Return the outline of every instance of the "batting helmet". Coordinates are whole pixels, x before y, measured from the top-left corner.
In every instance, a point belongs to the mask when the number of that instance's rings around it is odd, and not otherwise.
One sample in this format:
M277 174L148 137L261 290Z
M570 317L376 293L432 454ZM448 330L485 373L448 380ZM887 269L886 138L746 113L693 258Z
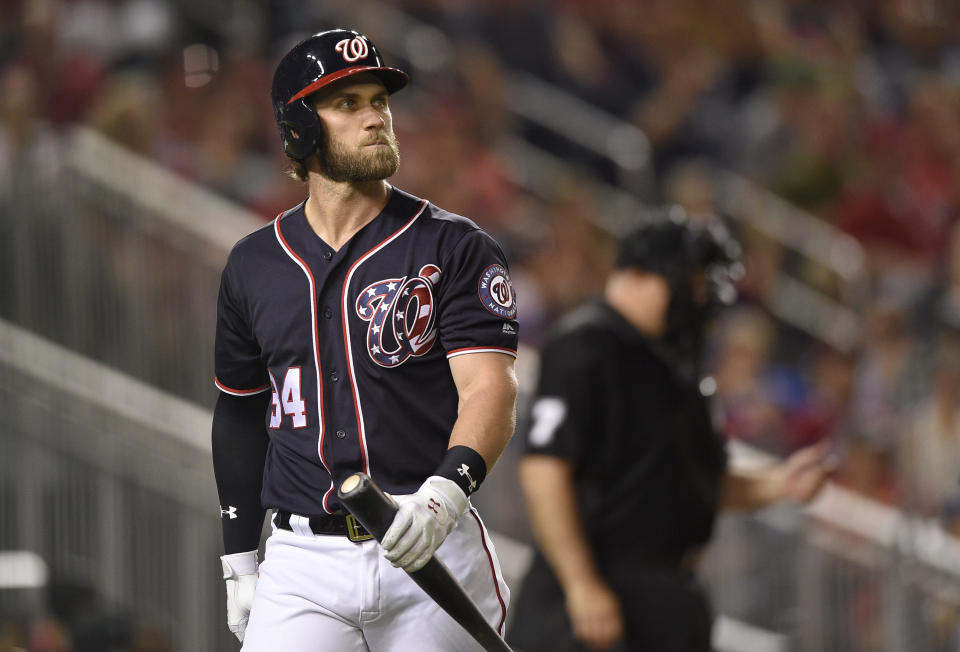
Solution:
M303 160L313 153L320 141L322 132L320 119L308 100L310 95L334 81L362 72L374 73L381 80L388 92L392 93L404 87L408 81L408 75L399 69L384 66L382 58L374 44L365 36L353 30L336 29L318 33L298 43L282 58L274 73L271 94L275 117L286 154L294 159Z

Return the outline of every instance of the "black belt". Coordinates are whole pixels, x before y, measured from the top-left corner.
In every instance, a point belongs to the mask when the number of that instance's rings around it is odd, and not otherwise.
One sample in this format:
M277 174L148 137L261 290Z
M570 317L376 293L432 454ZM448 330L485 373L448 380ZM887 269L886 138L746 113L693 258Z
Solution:
M352 514L334 514L322 516L309 516L309 528L315 535L333 535L346 536L350 541L359 542L370 540L374 537L360 524ZM294 531L290 524L291 513L279 509L276 513L275 525L279 528Z

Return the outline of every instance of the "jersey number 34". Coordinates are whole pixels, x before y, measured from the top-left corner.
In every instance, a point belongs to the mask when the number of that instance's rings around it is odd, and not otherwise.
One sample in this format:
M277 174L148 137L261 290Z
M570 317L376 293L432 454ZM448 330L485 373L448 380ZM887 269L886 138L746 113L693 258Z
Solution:
M282 424L283 416L292 416L292 425L294 429L306 428L307 422L305 403L301 395L301 367L289 367L286 372L280 392L275 379L270 372L270 380L272 388L272 396L269 428L278 430Z

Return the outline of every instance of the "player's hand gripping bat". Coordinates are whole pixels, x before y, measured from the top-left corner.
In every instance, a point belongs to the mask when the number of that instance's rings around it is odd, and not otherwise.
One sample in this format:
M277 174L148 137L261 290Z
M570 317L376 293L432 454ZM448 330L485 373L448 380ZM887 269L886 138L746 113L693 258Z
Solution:
M462 626L488 652L511 652L511 649L490 625L447 568L439 559L433 557L420 570L407 573L432 599ZM388 496L364 473L356 473L345 480L338 489L338 497L351 513L378 542L382 540L398 509L396 503Z

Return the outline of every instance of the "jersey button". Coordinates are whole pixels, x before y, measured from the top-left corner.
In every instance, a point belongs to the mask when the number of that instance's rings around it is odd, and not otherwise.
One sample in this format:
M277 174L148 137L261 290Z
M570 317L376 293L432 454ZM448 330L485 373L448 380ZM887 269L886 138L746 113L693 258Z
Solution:
M339 380L339 376L338 372L335 370L330 372L329 376L331 380L335 382Z
M336 433L337 438L342 439L343 439L347 436L346 435L345 431L341 430L337 430Z
M328 319L332 319L333 313L332 309L328 306L324 309L323 313L324 317Z
M333 256L332 252L328 251L323 254L323 258L327 261L331 260Z

